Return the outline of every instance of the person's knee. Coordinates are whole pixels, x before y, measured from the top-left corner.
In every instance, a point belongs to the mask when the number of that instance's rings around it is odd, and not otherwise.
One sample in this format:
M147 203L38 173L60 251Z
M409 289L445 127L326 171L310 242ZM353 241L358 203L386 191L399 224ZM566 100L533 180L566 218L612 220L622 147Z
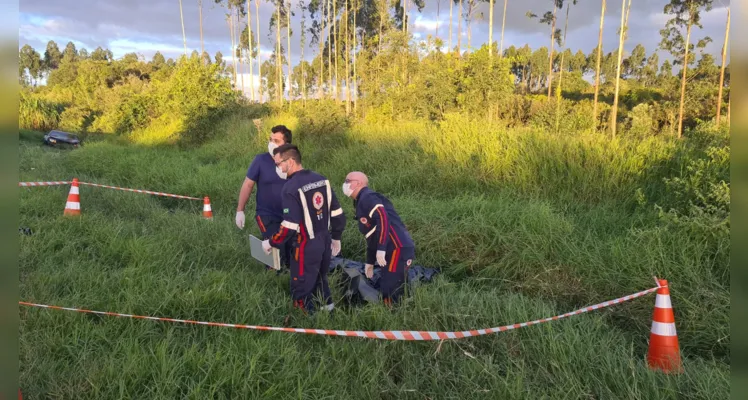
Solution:
M380 280L380 287L384 290L390 291L394 290L399 286L401 286L404 282L405 277L404 273L399 271L396 273L388 272L384 272Z
M383 301L386 305L390 305L394 303L398 303L404 291L405 279L404 273L395 273L385 272L380 280L380 291Z

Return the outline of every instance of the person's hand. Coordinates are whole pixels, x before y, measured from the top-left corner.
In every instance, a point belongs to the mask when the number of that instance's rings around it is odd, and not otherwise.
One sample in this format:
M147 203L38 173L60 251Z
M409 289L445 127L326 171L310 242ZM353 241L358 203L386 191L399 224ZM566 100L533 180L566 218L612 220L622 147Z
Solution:
M369 279L371 279L373 276L373 270L374 266L371 264L365 264L365 276Z
M245 215L243 211L238 211L237 210L235 219L236 225L239 229L243 229L245 224Z
M334 257L338 255L340 253L341 249L341 241L339 240L332 240L331 248L332 250L332 257Z
M382 250L378 250L380 251L377 251L376 256L377 264L383 267L386 265L386 261L385 256L386 252Z
M271 245L269 244L269 240L264 240L262 243L263 250L264 250L266 254L270 254L272 249Z

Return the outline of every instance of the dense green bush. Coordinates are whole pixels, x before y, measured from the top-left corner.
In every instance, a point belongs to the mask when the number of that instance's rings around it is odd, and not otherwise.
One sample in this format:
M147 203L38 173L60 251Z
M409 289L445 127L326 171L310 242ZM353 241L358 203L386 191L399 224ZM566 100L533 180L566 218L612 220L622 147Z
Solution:
M645 102L634 107L628 115L626 123L627 129L630 134L642 137L653 133L655 126L655 122L652 113L652 108L654 108Z
M92 111L85 107L71 106L68 107L61 113L60 118L59 128L66 131L82 133L87 131L92 122L95 117Z
M587 100L583 100L578 102L562 99L559 104L556 99L538 102L534 102L532 106L532 114L530 118L530 125L537 129L552 132L560 132L569 133L587 131L594 129L594 122L592 118L593 107L591 102Z
M512 127L522 126L528 124L531 116L533 100L528 96L516 94L505 96L498 101L498 118L509 126Z
M219 76L220 66L214 64L204 65L199 58L181 58L167 81L155 83L156 87L154 91L156 110L156 115L162 115L173 120L183 121L183 131L177 133L189 143L200 143L210 137L213 131L210 127L230 109L237 105L237 93L232 90L230 82L225 78Z
M688 131L688 140L680 144L678 152L672 157L654 169L648 185L637 190L639 204L648 207L654 206L665 220L678 225L685 225L691 232L701 235L715 236L720 242L729 241L730 213L730 158L729 133L725 127L718 130L712 122L699 124L695 129Z
M205 65L197 58L182 58L172 67L163 67L151 80L153 66L131 57L111 62L96 60L64 61L58 69L51 71L48 86L39 88L34 91L22 90L19 123L22 128L40 130L60 128L76 132L87 131L123 135L131 140L145 143L172 142L181 141L192 144L203 143L213 135L215 123L238 106L238 94L234 92L228 79L222 75L221 66L214 64Z
M685 169L681 174L671 177L664 177L664 195L660 205L668 211L672 210L683 215L690 215L705 214L724 219L729 218L730 208L730 147L722 147L710 146L703 151L698 158L689 158L685 163Z
M298 119L298 134L306 138L317 138L329 136L336 137L342 136L351 125L350 119L346 116L345 109L331 100L323 101L308 101L305 107L295 107L293 111Z

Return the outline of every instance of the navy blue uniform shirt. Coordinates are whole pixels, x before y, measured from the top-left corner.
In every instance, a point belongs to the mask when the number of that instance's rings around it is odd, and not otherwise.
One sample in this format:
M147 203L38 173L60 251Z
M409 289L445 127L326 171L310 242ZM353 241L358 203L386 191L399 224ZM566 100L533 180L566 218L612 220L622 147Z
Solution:
M367 245L366 264L376 264L376 252L381 250L390 253L396 249L403 248L414 248L414 242L391 202L384 196L364 186L359 192L355 204L359 230L366 238Z
M281 195L283 186L287 181L278 176L273 158L269 153L265 152L256 156L253 160L247 172L246 177L252 180L256 183L256 214L260 216L266 216L273 217L279 220L283 218L283 209L281 205Z
M300 243L304 244L317 238L324 239L330 236L335 240L340 240L345 226L345 216L328 180L324 176L309 170L301 170L291 175L283 188L282 195L283 220L279 232L271 238L270 243L275 247L280 247L285 241L290 240L297 234L301 235Z

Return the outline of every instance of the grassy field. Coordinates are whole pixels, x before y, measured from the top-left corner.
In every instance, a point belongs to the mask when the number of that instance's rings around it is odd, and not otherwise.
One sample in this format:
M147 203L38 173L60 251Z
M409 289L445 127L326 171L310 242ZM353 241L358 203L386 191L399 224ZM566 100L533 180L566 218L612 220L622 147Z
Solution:
M730 392L729 275L729 225L712 215L659 214L656 205L684 209L683 202L709 209L711 197L692 188L707 185L710 175L724 173L709 148L725 148L726 137L702 134L680 142L664 138L610 140L594 135L554 136L529 130L501 131L453 115L440 125L364 123L322 134L307 127L290 114L267 117L263 126L285 123L293 129L307 167L329 176L350 220L343 238L343 257L362 259L365 244L351 217L352 203L339 192L346 172L359 169L369 174L372 188L390 197L416 241L417 264L442 268L443 274L432 284L419 286L411 298L393 312L374 305L306 318L290 310L287 276L267 272L250 257L247 234L259 231L249 222L249 232L235 229L234 212L240 185L252 156L265 150L266 134L260 135L240 113L220 123L214 140L195 148L134 145L115 138L91 138L85 147L69 152L41 146L41 133L21 131L20 176L23 181L70 179L211 198L215 219L211 222L201 219L202 203L89 187L81 187L82 216L74 220L62 217L68 187L20 188L20 224L34 232L20 237L21 298L26 301L99 310L209 321L281 326L290 312L290 326L358 330L458 330L491 327L559 314L652 287L654 274L670 281L685 374L670 376L648 370L645 360L655 296L555 322L477 338L440 343L394 342L262 332L125 319L20 307L21 385L25 398L297 398L301 399L586 398L727 398Z

